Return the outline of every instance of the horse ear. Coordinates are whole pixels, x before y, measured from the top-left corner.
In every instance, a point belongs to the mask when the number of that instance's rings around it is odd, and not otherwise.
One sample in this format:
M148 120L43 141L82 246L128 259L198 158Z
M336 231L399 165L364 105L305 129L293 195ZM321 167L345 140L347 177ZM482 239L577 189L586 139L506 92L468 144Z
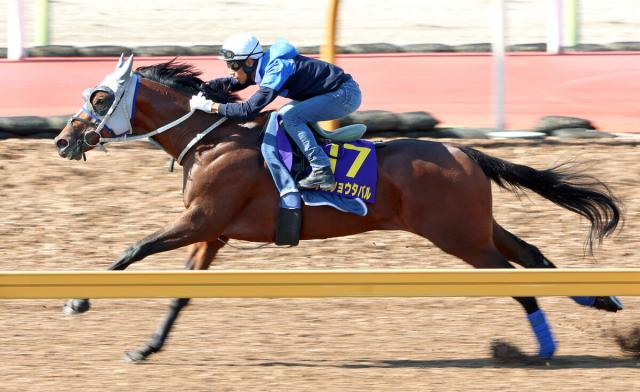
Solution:
M92 89L91 88L87 88L82 92L82 96L85 101L87 102L89 101Z
M134 56L132 53L125 63L118 72L119 74L118 82L121 84L125 83L130 79L132 70Z
M123 66L124 60L124 53L122 53L119 59L115 68L116 70Z
M133 60L134 60L134 56L135 55L131 54L126 63L124 67L127 71L127 74L130 74L132 70Z

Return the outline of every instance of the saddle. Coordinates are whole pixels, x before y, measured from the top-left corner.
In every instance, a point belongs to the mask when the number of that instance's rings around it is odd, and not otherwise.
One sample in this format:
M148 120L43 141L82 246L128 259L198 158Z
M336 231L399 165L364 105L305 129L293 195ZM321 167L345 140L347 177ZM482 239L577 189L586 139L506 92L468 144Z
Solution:
M306 124L314 131L314 135L318 144L322 146L327 144L334 143L340 144L344 143L357 141L361 139L367 130L366 125L362 124L354 124L342 127L332 131L328 131L322 128L319 124L314 122ZM286 137L289 141L292 156L291 163L291 167L288 166L290 173L296 182L303 178L309 173L310 169L309 163L298 146L291 142L290 138L284 134L278 136L279 138ZM332 158L336 159L340 156L331 156Z
M317 140L331 158L332 167L339 185L331 191L299 190L296 185L298 180L306 175L310 169L305 157L291 141L279 122L278 112L272 112L266 124L261 149L265 162L270 171L280 196L280 207L275 241L276 245L288 245L293 246L298 244L302 217L301 211L302 201L308 205L328 205L345 212L350 212L362 216L367 214L367 208L363 200L372 203L375 198L375 187L377 180L377 167L374 143L360 139L366 131L366 126L362 124L349 125L330 132L325 130L316 124L308 124L315 132ZM342 172L342 181L339 180Z

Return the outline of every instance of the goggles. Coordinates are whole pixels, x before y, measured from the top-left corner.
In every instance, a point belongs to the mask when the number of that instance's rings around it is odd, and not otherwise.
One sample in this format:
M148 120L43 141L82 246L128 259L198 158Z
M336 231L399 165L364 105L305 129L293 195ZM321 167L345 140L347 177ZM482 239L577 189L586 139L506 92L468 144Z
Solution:
M234 71L237 71L241 69L245 61L246 60L229 60L231 61L226 61L226 64L228 68Z
M246 60L246 59L255 54L262 54L262 51L258 52L254 52L258 46L260 42L256 42L256 44L250 53L244 54L237 54L233 51L228 49L224 49L224 48L219 51L219 56L227 63L227 67L233 70L233 71L237 71L242 68L242 66ZM237 59L237 57L241 57L241 59Z
M234 59L236 55L232 50L225 49L221 49L219 52L219 54L225 61Z

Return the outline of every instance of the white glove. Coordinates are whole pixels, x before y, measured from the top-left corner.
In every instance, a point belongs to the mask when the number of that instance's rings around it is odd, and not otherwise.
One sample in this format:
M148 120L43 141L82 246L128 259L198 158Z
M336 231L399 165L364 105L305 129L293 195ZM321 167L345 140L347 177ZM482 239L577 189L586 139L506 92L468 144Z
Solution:
M213 101L206 98L202 92L197 93L199 94L193 96L189 102L191 111L199 110L204 111L211 114L212 109Z

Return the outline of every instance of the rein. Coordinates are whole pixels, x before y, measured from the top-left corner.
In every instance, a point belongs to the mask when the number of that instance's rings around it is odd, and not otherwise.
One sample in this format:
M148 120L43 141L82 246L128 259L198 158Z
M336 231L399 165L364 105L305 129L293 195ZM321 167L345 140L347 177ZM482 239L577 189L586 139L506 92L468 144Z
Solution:
M143 140L155 136L175 127L190 118L196 111L191 111L179 118L159 128L144 134L128 136L132 133L131 120L131 116L125 111L130 129L124 135L113 137L102 137L101 132L121 101L131 83L128 83L118 90L116 98L103 119L97 119L89 113L95 121L91 121L83 119L77 116L85 110L82 109L68 120L68 124L75 129L72 123L76 120L96 128L88 132L86 131L82 134L82 138L77 142L82 143L90 147L95 147L99 146L104 148L104 144L112 142L122 142ZM183 149L178 156L177 161L180 165L186 154L200 141L208 134L227 120L227 117L221 117L210 126L203 131L197 134ZM95 133L100 137L94 145L87 140L87 135ZM135 82L139 84L139 78L134 78Z
M209 127L202 132L197 134L183 149L179 155L177 159L178 164L181 164L184 157L187 153L189 151L201 140L208 134L228 119L225 117L221 117L214 123Z

